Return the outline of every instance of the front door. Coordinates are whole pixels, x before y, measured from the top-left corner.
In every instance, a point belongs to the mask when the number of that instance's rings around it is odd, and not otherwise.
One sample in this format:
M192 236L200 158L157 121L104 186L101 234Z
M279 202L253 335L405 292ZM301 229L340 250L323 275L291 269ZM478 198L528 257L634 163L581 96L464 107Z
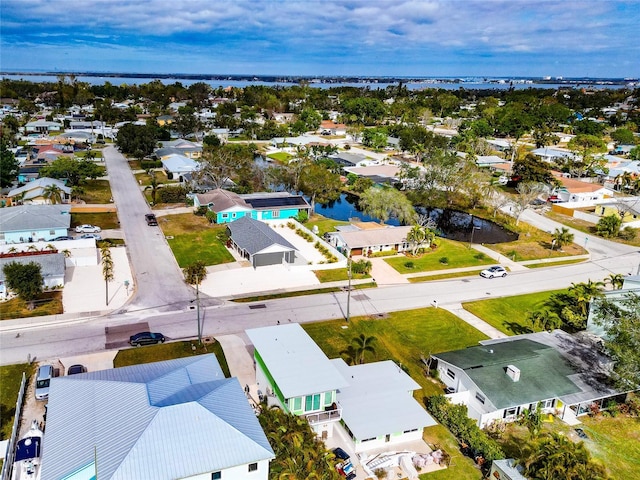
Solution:
M385 438L385 442L390 442L390 434L386 434Z

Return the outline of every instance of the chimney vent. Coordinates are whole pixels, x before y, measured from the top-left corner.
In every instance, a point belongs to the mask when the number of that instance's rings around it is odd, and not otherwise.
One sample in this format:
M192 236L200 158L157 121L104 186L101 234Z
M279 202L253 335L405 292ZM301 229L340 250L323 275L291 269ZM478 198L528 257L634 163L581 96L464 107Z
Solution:
M506 374L511 378L513 382L518 382L520 378L520 369L513 365L508 365L506 370Z

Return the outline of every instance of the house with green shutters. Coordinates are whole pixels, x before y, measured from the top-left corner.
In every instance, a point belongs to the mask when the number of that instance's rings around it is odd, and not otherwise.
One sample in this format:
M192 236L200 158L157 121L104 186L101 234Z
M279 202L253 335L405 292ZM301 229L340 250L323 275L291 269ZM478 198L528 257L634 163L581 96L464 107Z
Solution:
M413 392L421 387L392 361L375 362L361 365L347 365L341 358L329 359L298 323L246 330L247 335L255 347L256 382L270 406L275 405L292 414L305 417L318 436L324 439L333 436L336 429L344 429L343 437L351 439L353 451L359 452L422 439L423 428L437 424L413 397Z

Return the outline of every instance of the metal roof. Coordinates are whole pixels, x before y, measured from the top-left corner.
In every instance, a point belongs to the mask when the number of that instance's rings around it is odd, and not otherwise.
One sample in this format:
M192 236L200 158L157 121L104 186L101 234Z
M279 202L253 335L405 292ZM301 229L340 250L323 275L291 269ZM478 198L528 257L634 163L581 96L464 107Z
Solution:
M407 236L413 226L400 226L398 227L386 227L353 231L346 231L342 230L337 234L350 249L379 245L392 245L401 244L407 242Z
M198 169L198 162L195 161L183 155L175 153L172 153L167 156L161 160L163 167L167 170L171 172L175 172L194 171Z
M300 325L296 323L284 325L252 329L245 331L258 353L263 360L276 384L286 398L290 398L335 390L347 386L347 382L337 369Z
M97 455L98 477L104 480L159 480L189 477L231 467L274 458L274 454L237 379L225 379L214 354L56 378L52 380L49 395L46 438L43 443L42 480L58 480L94 461Z
M23 265L33 263L40 265L41 269L41 274L44 280L54 277L63 277L65 272L65 258L63 253L50 253L52 254L32 255L0 258L0 281L4 282L6 277L4 273L4 266L11 263L18 263Z
M341 358L330 360L350 385L338 389L337 399L342 409L342 418L355 437L360 440L432 426L437 424L433 419L412 396L412 391L420 389L419 385L392 361L385 361L359 365L349 366Z
M71 223L70 205L22 205L0 209L0 231L5 232L38 231L36 230L50 229L69 228Z
M231 233L231 237L234 243L252 255L259 253L274 245L278 245L282 247L286 250L297 250L295 247L280 235L270 226L258 220L253 219L249 216L245 216L227 224L227 226Z

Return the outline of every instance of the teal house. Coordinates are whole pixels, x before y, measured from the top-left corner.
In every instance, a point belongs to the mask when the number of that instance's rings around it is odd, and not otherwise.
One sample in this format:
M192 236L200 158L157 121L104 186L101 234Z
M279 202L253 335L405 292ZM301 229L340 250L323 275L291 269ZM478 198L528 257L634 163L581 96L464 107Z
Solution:
M264 192L240 195L233 192L221 189L217 189L205 194L197 194L194 199L194 207L204 206L216 213L215 222L219 224L232 222L247 215L256 220L276 220L297 217L301 211L311 214L311 207L304 197L299 195L292 195L287 192Z

